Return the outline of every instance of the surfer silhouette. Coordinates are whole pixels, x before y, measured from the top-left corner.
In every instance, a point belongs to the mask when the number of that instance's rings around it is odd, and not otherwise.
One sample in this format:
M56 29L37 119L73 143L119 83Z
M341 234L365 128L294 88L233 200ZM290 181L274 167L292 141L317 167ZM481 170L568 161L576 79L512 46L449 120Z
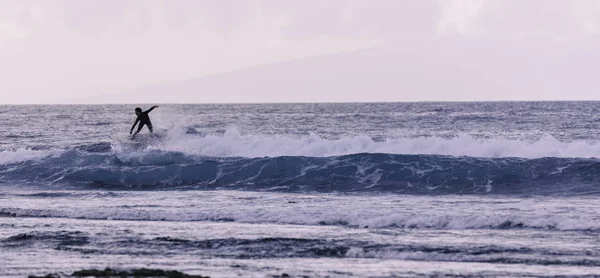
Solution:
M133 130L138 123L139 121L139 125L137 131L133 134L131 139L134 139L136 135L140 132L144 125L146 125L151 133L153 133L153 129L152 124L148 115L153 109L159 107L156 105L151 107L151 108L147 110L142 112L142 109L138 107L136 108L135 109L135 113L137 117L130 131L130 134L132 134Z

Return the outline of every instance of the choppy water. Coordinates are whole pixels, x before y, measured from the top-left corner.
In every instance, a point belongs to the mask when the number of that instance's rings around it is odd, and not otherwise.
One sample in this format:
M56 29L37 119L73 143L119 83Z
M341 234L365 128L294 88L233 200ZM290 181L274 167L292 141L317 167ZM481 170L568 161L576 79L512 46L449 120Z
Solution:
M281 275L318 277L519 276L600 275L600 162L598 102L504 102L498 103L278 104L246 105L164 105L149 114L159 135L153 138L143 134L135 141L123 139L133 123L133 107L122 105L78 106L0 106L0 262L0 275L18 277L105 267L128 269L146 267L177 270L214 277L272 277Z

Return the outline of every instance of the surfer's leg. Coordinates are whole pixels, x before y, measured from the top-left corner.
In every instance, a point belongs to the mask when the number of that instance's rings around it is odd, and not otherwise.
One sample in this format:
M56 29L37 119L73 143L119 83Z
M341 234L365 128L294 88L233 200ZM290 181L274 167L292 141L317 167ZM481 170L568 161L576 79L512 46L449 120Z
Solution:
M140 132L144 125L144 123L140 123L137 130L136 130L132 136L132 139L134 139L137 133L138 134Z
M152 132L153 134L153 127L151 122L150 122L146 124L151 134Z

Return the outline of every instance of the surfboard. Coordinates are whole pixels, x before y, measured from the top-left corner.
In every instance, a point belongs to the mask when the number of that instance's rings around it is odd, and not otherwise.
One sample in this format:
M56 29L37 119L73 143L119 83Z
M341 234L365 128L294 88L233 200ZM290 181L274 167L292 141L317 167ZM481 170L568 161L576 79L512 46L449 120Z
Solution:
M148 146L160 143L164 139L164 135L155 133L151 134L143 133L145 134L137 134L134 139L131 134L119 134L109 135L109 138L114 142L124 147L131 148L144 148Z

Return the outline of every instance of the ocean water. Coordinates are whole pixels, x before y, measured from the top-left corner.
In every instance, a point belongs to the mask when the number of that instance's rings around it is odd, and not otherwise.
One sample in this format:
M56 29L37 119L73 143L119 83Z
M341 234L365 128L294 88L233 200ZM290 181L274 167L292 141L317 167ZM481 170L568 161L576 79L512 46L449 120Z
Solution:
M488 103L412 103L163 105L150 113L157 134L150 137L146 129L133 141L126 136L134 120L133 105L57 106L0 106L0 277L22 277L52 273L69 274L76 270L114 268L119 269L154 268L215 277L418 277L441 276L466 277L529 277L600 276L600 102L492 102Z

